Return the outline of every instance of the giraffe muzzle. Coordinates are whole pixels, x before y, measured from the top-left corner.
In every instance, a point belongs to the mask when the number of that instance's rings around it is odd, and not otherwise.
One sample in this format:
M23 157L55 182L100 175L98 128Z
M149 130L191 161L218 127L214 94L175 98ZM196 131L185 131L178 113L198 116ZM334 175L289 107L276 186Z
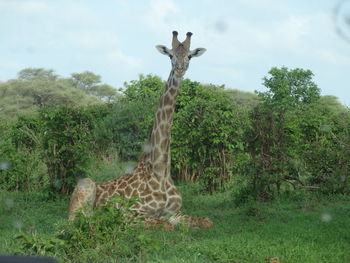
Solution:
M183 70L176 70L175 73L177 77L183 77L185 75L185 71Z

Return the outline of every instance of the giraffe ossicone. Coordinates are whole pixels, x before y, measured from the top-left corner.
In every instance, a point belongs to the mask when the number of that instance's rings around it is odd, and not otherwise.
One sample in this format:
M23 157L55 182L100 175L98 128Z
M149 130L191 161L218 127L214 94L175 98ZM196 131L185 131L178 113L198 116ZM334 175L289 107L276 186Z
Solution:
M196 217L182 214L180 211L182 204L182 198L171 177L171 158L170 153L171 131L176 100L179 93L180 84L184 75L188 69L190 60L194 57L198 57L203 54L206 50L205 48L198 48L190 50L192 32L187 32L185 41L181 42L178 39L178 33L173 31L172 46L171 50L165 46L161 45L156 46L157 50L171 59L171 69L170 74L162 95L161 95L158 108L155 114L155 119L150 137L147 143L144 145L142 154L135 168L129 173L115 179L102 183L96 183L90 179L86 178L79 181L73 192L69 207L69 220L74 220L74 214L83 207L89 206L92 210L95 207L103 205L116 194L127 198L136 197L139 201L131 208L136 211L138 215L146 218L146 224L153 226L162 225L167 229L171 229L180 222L191 228L203 229L211 227L212 223L210 219L203 217Z

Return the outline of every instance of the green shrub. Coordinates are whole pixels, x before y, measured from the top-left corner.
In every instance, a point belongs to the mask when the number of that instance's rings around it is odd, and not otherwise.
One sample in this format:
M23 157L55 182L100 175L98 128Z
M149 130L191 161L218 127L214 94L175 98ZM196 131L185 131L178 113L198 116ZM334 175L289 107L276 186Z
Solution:
M138 80L134 80L124 84L123 95L120 99L110 107L110 112L96 123L94 134L96 143L102 152L107 152L109 147L117 148L118 156L124 161L134 161L138 159L139 155L152 127L155 115L155 111L161 92L164 87L164 83L159 77L150 75L145 76L140 75Z
M192 82L188 80L183 80L182 89L178 99L173 128L172 133L172 143L171 147L174 172L182 179L188 181L194 181L198 180L203 183L206 191L211 192L221 189L225 189L228 182L230 182L233 176L237 174L246 161L249 156L244 153L245 148L244 135L246 127L249 125L248 114L248 110L244 105L234 105L228 95L223 91L223 87L211 86L204 86L196 82Z
M63 106L41 109L38 115L30 117L21 117L7 127L3 127L0 142L0 158L3 168L0 168L2 176L0 180L1 184L0 187L9 190L41 190L49 188L52 194L58 193L65 194L69 193L72 189L78 177L85 176L87 167L91 154L94 152L98 153L100 148L96 145L93 134L94 124L109 112L109 105L96 105L84 108L79 108Z
M328 194L340 193L345 194L350 192L350 183L349 179L350 169L350 161L349 157L350 153L350 111L338 102L336 98L327 96L321 99L319 104L310 105L301 117L304 124L303 133L305 134L303 151L300 152L300 156L305 160L305 171L310 175L306 178L307 183L319 188L321 192Z
M76 221L70 222L66 221L59 224L57 233L52 237L48 237L36 234L22 233L16 237L21 246L23 253L34 255L41 255L54 256L70 262L108 262L112 257L117 261L122 258L135 259L141 258L148 249L156 249L157 245L154 240L150 239L142 227L142 218L135 217L135 212L129 208L135 203L135 200L128 200L121 197L115 197L104 206L99 207L95 209L93 215L86 217L84 211L77 213ZM114 206L117 201L122 208L119 209Z
M36 143L22 130L18 127L17 123L14 125L9 125L7 128L3 127L0 136L0 189L14 191L12 190L29 191L36 191L48 185L48 178L46 175L46 167L40 159L40 153L37 149ZM24 122L22 118L21 122Z
M90 116L83 109L64 106L42 109L39 116L42 123L40 128L41 144L41 151L43 160L47 167L50 181L50 185L52 193L59 193L63 195L70 193L79 177L85 177L86 169L92 149L92 139L91 132L92 126Z
M250 185L248 189L252 191L252 197L260 199L270 199L281 193L286 184L291 184L295 187L302 182L301 174L302 176L303 158L299 155L305 146L305 141L303 141L302 116L309 105L317 103L320 91L312 80L313 73L308 70L298 69L290 70L284 67L282 68L272 68L269 72L270 76L264 78L264 84L268 90L265 92L259 92L258 95L261 99L261 103L254 108L250 117L253 123L252 128L248 137L251 160L249 167L247 179Z
M110 147L116 148L119 157L124 161L137 160L142 148L142 146L145 142L152 126L154 117L154 113L151 109L155 106L148 103L146 103L126 101L116 103L112 106L110 114L107 115L99 121L96 124L94 131L95 142L98 146L101 152L107 152Z

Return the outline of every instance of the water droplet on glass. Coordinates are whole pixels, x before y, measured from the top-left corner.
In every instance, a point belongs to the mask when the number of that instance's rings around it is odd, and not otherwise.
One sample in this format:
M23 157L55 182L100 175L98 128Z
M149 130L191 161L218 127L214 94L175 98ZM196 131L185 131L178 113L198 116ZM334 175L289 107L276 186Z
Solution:
M220 19L216 21L214 25L215 30L219 33L225 33L227 31L228 27L228 25L226 21L221 19Z
M54 186L56 189L60 189L62 185L62 184L61 180L57 179L56 181L55 179Z
M10 198L6 198L4 202L6 207L10 208L14 207L14 200Z
M327 133L329 133L331 131L331 127L327 124L323 124L321 127L321 131Z
M13 223L13 227L18 230L21 230L23 228L23 224L21 220L15 220Z
M149 143L145 143L142 148L143 152L147 153L151 152L152 148L152 145Z
M5 170L6 170L10 169L10 163L8 161L4 160L0 160L0 171Z
M89 188L91 183L91 181L85 178L84 179L80 179L78 182L77 186L80 188Z
M321 216L321 221L324 222L329 222L333 219L332 218L331 214L327 213L323 213Z
M344 20L347 25L350 25L350 15L348 15L344 17Z
M129 165L125 167L125 172L126 174L131 173L133 172L134 168L133 166Z

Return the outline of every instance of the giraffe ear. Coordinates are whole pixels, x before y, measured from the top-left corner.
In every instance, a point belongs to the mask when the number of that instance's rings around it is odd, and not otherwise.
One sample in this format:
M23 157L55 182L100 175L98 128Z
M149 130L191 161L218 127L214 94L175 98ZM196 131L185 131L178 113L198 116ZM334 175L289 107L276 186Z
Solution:
M198 57L200 56L207 51L206 50L205 48L197 48L195 49L191 51L190 50L189 57L190 58L194 57Z
M170 57L172 57L172 51L167 48L166 46L162 45L157 45L156 48L161 54L168 55Z

